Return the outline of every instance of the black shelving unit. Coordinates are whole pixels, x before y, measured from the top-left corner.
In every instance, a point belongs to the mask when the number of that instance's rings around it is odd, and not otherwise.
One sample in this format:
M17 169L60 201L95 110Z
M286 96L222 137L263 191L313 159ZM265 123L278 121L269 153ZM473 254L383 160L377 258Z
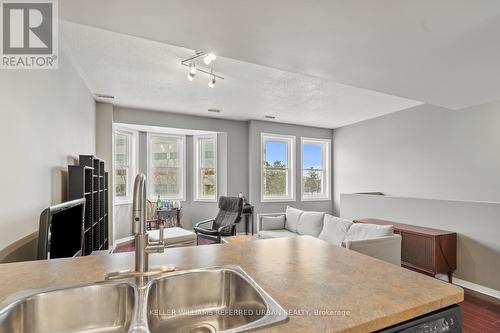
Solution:
M105 162L102 160L92 155L79 155L79 165L75 166L68 166L68 188L69 200L80 198L86 198L85 215L83 228L84 245L82 251L82 255L89 255L94 251L105 250L109 249L108 232L108 172L105 171Z

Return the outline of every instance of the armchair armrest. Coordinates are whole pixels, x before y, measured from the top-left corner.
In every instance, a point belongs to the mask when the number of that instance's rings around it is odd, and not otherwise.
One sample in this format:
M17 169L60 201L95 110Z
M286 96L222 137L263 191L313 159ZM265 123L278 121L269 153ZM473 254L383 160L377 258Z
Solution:
M345 247L354 251L368 255L399 266L401 265L401 236L398 234L393 234L395 235L376 238L360 240L345 240Z
M258 232L258 231L263 230L261 220L262 222L262 217L267 217L265 216L273 217L282 216L286 216L285 212L281 212L283 213L267 213L257 214L257 234ZM286 217L285 218L286 220Z
M218 232L221 233L223 231L225 230L223 229L230 229L232 227L237 225L237 222L229 224L228 225L222 226L218 228Z
M214 220L215 219L209 219L207 220L206 220L199 222L195 224L195 227L199 227L200 225L212 222L213 224Z

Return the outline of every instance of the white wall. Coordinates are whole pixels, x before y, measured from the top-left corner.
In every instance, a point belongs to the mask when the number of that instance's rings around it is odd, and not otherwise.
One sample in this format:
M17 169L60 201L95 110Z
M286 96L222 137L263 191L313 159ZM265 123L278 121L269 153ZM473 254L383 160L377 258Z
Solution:
M334 130L334 176L335 210L339 211L340 193L380 191L393 196L413 197L452 200L464 200L500 202L500 102L459 110L450 110L428 105L424 105Z
M401 222L458 232L458 263L457 276L467 281L500 290L499 275L500 250L498 246L500 222L500 102L459 110L452 110L426 105L421 106L334 130L334 177L335 211L348 218L363 218L370 217L390 219ZM366 192L379 191L385 193L386 197L362 195L340 195L344 193Z
M451 230L457 233L457 269L454 275L460 279L499 291L493 295L500 295L500 254L500 229L498 225L500 221L500 203L443 200L371 195L341 194L341 217L349 219L353 219L365 217L375 217L391 221L446 230Z
M1 156L0 171L0 249L21 238L38 230L39 215L43 209L52 204L59 203L65 200L67 165L81 154L93 154L95 150L95 102L84 83L70 63L65 53L61 49L58 70L0 70L0 152Z

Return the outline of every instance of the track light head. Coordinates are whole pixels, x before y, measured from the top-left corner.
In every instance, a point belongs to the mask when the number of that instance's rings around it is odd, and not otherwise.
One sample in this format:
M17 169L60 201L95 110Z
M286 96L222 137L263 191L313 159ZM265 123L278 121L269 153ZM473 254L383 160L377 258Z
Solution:
M196 73L196 65L194 62L190 64L190 71L189 69L190 74L191 74L195 75Z
M216 81L215 76L213 76L213 78L209 81L208 86L208 87L213 88L214 88Z
M206 65L208 65L213 61L216 59L216 55L212 53L209 53L204 56L203 60Z
M190 71L187 76L187 78L189 81L193 81L195 77L195 74Z

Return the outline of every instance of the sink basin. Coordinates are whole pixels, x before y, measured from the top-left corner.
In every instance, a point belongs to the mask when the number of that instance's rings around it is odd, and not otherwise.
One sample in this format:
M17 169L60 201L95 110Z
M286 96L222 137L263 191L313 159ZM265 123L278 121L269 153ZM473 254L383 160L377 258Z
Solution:
M153 282L148 292L147 309L149 331L153 333L160 332L207 333L212 332L243 332L287 320L287 313L249 277L238 267L216 268L182 272L158 279Z
M135 290L134 286L127 283L99 283L97 284L55 289L48 289L35 292L26 292L15 294L11 299L6 301L7 306L0 309L0 333L57 333L80 332L105 333L127 332L134 314Z
M154 278L141 278L74 286L70 286L17 293L0 304L0 333L72 333L165 332L198 333L221 332L241 332L255 329L287 320L287 313L240 268L236 266L224 266L213 268L176 272Z

